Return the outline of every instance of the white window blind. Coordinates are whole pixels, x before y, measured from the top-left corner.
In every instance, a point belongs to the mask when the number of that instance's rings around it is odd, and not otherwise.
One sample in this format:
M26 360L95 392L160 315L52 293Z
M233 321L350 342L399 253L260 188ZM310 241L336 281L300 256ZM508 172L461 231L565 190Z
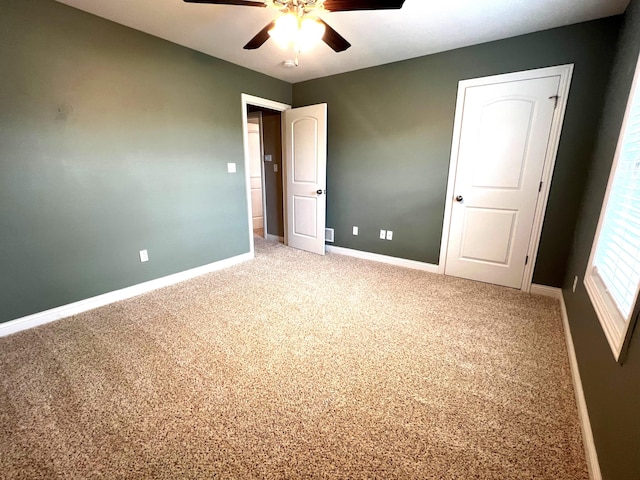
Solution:
M636 66L636 71L628 102L602 210L584 281L585 286L615 357L619 361L630 327L640 288L640 60Z
M594 264L595 272L603 282L624 319L629 316L634 305L640 281L640 89L635 88L620 149L615 173L598 241Z

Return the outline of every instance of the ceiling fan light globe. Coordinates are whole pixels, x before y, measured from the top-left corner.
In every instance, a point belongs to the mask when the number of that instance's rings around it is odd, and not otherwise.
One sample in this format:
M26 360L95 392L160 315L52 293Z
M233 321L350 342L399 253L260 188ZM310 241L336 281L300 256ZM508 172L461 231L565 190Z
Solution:
M325 31L325 25L310 17L304 17L300 25L300 29L298 33L298 38L297 42L299 51L306 51L312 48L320 42L324 35Z
M278 44L286 48L291 42L295 41L298 34L298 18L293 14L289 13L282 16L277 19L274 27L268 33Z

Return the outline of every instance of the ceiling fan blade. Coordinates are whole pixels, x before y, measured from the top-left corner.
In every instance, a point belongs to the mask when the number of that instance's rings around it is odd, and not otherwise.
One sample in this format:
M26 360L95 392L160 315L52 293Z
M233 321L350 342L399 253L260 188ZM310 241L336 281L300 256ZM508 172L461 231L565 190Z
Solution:
M183 0L184 2L189 3L212 4L227 5L250 6L262 7L266 7L265 3L261 1L254 1L232 0Z
M324 4L324 8L330 12L362 10L375 10L400 9L406 0L325 0Z
M322 19L318 19L325 27L325 32L322 38L323 41L336 52L341 52L346 50L352 45L335 30L326 23Z
M272 21L250 40L243 48L249 50L257 49L265 43L270 37L269 32L275 25L275 21Z

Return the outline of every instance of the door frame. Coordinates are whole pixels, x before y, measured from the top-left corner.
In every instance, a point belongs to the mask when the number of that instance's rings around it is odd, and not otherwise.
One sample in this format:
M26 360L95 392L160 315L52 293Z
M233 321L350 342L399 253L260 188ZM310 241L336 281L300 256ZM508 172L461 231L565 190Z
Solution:
M530 291L550 189L552 177L557 155L562 127L566 110L574 63L556 66L459 81L457 95L451 153L443 225L438 272L444 275L446 266L446 260L450 231L454 192L461 135L462 119L464 103L467 88L505 82L509 82L553 76L560 76L559 95L558 103L554 113L546 152L541 180L543 182L536 206L533 224L527 252L529 260L525 267L521 286L521 290L526 292Z
M292 108L290 105L247 94L243 93L241 95L242 121L243 147L244 157L245 188L247 207L247 221L249 236L250 254L255 257L255 248L253 236L253 215L251 203L250 172L250 161L247 130L248 124L247 108L249 105L259 107L267 108L276 111L282 112ZM266 219L266 209L264 213ZM265 237L267 234L265 227Z

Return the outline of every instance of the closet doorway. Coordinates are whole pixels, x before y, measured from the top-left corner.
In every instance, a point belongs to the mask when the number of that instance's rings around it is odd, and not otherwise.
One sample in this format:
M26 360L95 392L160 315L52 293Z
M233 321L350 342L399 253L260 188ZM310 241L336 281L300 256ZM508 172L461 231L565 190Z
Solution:
M284 242L283 200L281 112L264 107L247 104L247 129L248 151L250 158L250 164L249 173L252 229L254 235L274 241Z

